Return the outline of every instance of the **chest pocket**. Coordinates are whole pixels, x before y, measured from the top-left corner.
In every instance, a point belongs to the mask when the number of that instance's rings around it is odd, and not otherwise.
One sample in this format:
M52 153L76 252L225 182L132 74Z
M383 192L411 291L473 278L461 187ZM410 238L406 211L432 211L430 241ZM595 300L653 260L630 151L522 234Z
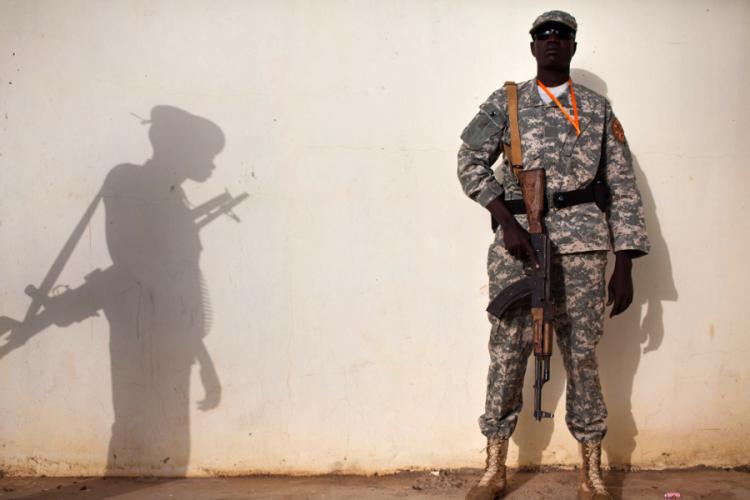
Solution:
M584 115L579 115L580 136L577 136L575 130L571 125L564 144L562 148L562 157L568 157L572 155L575 148L578 144L584 144L587 139L586 136L586 132L591 121L591 117ZM572 110L570 110L571 114Z

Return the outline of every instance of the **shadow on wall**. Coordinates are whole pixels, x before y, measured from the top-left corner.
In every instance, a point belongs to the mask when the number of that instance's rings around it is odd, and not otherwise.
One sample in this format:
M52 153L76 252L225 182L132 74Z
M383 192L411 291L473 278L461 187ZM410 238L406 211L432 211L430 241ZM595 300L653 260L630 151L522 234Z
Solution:
M63 326L82 321L102 311L109 322L114 420L107 460L106 475L185 475L190 457L189 384L192 365L197 362L205 396L197 405L203 412L216 408L221 401L221 384L203 340L210 328L211 312L209 297L200 269L200 229L221 214L233 215L231 209L248 196L244 193L234 199L227 193L192 208L181 186L187 180L206 182L214 168L214 158L224 147L224 134L218 126L208 120L171 106L156 106L151 115L149 135L153 148L153 157L143 165L124 164L114 167L108 174L101 190L89 207L39 288L27 287L32 303L23 321L19 323L3 316L1 332L11 331L7 344L0 347L0 358L52 324ZM105 206L106 238L112 264L109 268L93 270L81 286L50 296L54 284L101 200Z
M678 297L674 282L670 257L656 214L655 202L648 183L636 157L633 155L633 165L643 200L647 226L651 243L651 250L649 255L635 261L633 268L633 279L636 290L633 302L629 309L617 317L607 321L605 325L605 335L598 350L600 369L600 375L609 412L609 431L603 446L611 465L626 468L631 464L632 453L635 449L635 437L638 433L631 406L634 376L642 356L659 348L665 336L662 301L676 301ZM609 273L613 266L610 261Z
M635 289L634 300L629 309L620 315L605 322L605 333L597 351L601 381L608 410L608 433L602 444L611 467L627 467L631 464L638 429L631 408L633 381L642 355L655 350L660 346L664 335L662 312L662 301L676 301L678 295L674 285L670 256L659 225L655 203L647 179L634 155L633 166L643 200L647 227L651 244L650 254L634 261L633 277ZM530 411L524 411L512 439L519 448L519 466L524 467L537 467L541 462L542 454L549 444L555 424L549 420L538 423L534 421ZM543 407L554 408L563 395L565 384L565 371L556 348L551 367L553 377L544 387ZM587 70L573 69L571 75L573 81L582 84L603 95L607 96L607 84L600 78ZM534 364L530 362L524 385L524 401L533 401ZM607 273L607 280L612 272L611 261ZM555 463L564 461L562 456L560 460L551 459Z

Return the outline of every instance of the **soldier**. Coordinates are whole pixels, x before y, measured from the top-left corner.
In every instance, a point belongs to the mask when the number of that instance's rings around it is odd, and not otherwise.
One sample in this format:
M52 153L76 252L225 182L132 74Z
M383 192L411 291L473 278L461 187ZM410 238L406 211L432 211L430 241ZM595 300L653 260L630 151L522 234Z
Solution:
M615 267L607 287L612 317L626 310L633 298L632 259L647 254L649 249L640 194L636 185L629 148L621 125L606 98L570 80L570 62L576 50L577 23L573 16L561 11L549 11L538 17L531 26L531 51L537 62L537 77L518 85L518 116L524 169L545 168L548 206L544 221L553 249L551 278L555 312L554 325L567 376L566 425L581 446L582 460L579 499L610 499L600 471L601 442L606 432L606 410L599 381L595 349L603 333L605 302L605 269L608 249L615 251ZM510 148L508 101L505 88L493 92L461 135L463 142L458 153L458 176L465 194L489 210L498 226L487 257L491 299L507 285L524 276L524 267L538 264L530 243L524 211L516 208L523 197L504 150ZM513 306L499 319L489 316L492 324L489 345L490 359L485 412L479 419L481 431L487 438L487 467L478 484L468 492L466 499L492 499L500 496L505 486L505 462L508 444L522 406L522 387L527 361L532 348L529 303ZM496 175L491 168L502 152L503 158Z

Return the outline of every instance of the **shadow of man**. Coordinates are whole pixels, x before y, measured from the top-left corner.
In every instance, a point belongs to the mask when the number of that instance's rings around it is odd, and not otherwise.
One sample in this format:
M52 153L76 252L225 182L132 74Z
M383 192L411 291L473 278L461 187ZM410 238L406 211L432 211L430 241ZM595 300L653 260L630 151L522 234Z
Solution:
M643 354L658 349L664 336L662 301L676 301L677 297L668 249L662 235L656 212L655 202L646 178L637 160L633 154L633 165L643 202L647 228L652 247L649 255L634 262L633 273L635 296L629 309L616 318L605 320L605 333L597 351L600 378L608 410L608 433L602 444L611 468L629 468L638 431L632 411L631 401L635 376L641 357L641 345L645 343ZM519 449L519 464L521 468L541 463L542 454L551 440L554 425L552 421L536 423L528 411L521 416L513 439ZM555 352L552 362L553 377L544 387L544 406L554 408L564 393L565 372L559 354ZM571 69L571 79L590 88L603 96L607 97L607 85L600 77L584 69ZM524 384L524 401L533 401L533 364L529 365ZM623 476L618 475L608 478L614 494L621 493ZM523 483L511 482L511 492ZM612 265L611 258L606 275L611 277Z
M114 418L106 473L135 472L142 474L157 473L173 476L186 475L190 451L189 412L189 384L191 368L195 361L199 364L206 395L199 405L202 410L214 409L220 402L220 382L203 342L210 324L210 306L199 263L202 246L194 215L181 185L187 180L206 182L214 168L214 158L224 147L224 134L213 122L173 107L159 106L152 109L149 135L153 148L153 157L142 166L124 164L111 169L101 192L105 207L107 243L120 288L102 308L110 324L110 348L112 375Z
M143 165L121 164L110 171L101 190L71 235L39 288L26 287L33 302L22 322L0 317L2 329L12 331L6 343L0 347L0 358L22 345L31 337L52 325L67 326L103 311L109 323L112 391L114 418L105 474L185 476L190 456L189 382L193 363L198 364L205 397L197 405L204 412L217 407L221 398L221 387L217 373L203 341L210 327L211 313L208 294L200 269L200 229L221 214L233 215L230 209L247 197L246 193L234 198L224 193L196 207L191 206L181 185L186 181L205 182L214 170L214 158L224 147L224 134L218 126L208 120L171 106L156 106L151 113L149 136L154 156ZM100 199L104 202L107 246L113 263L108 269L92 271L81 286L49 297L53 285L91 219Z

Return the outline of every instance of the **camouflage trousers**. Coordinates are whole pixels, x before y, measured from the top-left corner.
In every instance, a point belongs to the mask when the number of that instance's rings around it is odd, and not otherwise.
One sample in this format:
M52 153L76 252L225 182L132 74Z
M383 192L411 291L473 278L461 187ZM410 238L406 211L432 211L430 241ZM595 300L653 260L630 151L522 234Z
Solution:
M554 332L567 374L566 399L566 422L570 431L579 442L599 442L605 434L607 413L600 386L595 349L603 333L604 309L604 274L607 258L606 251L591 252L554 256L552 260L551 279L551 291L555 309ZM530 312L530 301L526 300L509 308L500 320L490 315L492 326L489 344L491 361L489 369L485 410L479 421L482 432L487 437L509 438L515 428L522 405L522 390L527 361L532 351L532 334ZM509 255L502 246L496 243L490 249L488 264L491 297L496 296L501 289L524 275L523 264Z

